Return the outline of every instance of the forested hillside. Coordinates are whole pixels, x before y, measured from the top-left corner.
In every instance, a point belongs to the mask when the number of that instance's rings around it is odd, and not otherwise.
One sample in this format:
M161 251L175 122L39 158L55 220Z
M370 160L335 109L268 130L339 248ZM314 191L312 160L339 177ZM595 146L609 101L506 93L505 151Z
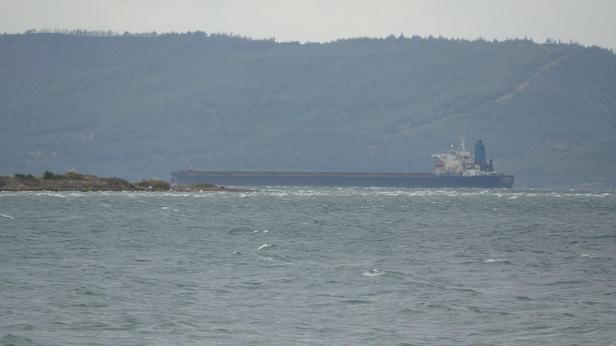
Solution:
M616 187L616 55L607 50L567 44L538 44L525 39L502 42L470 41L425 38L351 39L322 44L282 43L200 33L147 36L131 35L105 37L43 33L0 36L0 174L76 171L132 179L156 177L169 179L169 171L188 168L190 164L196 169L336 170L383 171L428 171L433 165L432 153L444 151L464 133L470 146L479 137L486 143L488 157L494 159L497 170L516 174L516 187L612 188Z

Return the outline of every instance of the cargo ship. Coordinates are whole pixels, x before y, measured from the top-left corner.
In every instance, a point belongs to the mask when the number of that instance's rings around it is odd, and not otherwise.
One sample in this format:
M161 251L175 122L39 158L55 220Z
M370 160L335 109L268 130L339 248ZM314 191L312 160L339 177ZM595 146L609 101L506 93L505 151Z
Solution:
M486 161L486 155L485 146L480 139L475 143L474 154L465 149L464 137L458 146L452 146L451 150L444 153L431 155L437 160L432 172L360 172L278 171L204 171L191 169L171 172L173 184L195 184L204 183L222 186L319 186L342 187L399 187L422 188L513 188L514 176L495 172L492 160Z

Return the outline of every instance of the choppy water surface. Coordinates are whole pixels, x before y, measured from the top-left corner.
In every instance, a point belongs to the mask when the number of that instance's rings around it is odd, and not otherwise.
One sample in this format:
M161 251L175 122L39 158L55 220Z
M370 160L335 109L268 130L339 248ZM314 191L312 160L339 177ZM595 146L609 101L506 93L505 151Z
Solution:
M616 197L613 193L593 194L464 190L317 189L279 189L240 193L0 193L0 344L33 345L327 345L578 344L611 345L616 344Z

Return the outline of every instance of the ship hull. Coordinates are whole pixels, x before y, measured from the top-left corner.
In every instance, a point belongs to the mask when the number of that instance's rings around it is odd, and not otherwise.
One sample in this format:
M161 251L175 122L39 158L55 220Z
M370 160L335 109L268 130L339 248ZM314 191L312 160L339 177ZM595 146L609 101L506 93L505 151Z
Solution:
M342 187L399 187L422 188L443 188L448 187L455 188L462 187L473 188L512 188L514 179L513 175L490 175L468 176L437 175L430 173L377 173L337 172L244 172L222 171L188 171L171 172L173 182L177 184L193 184L204 183L223 186L319 186Z

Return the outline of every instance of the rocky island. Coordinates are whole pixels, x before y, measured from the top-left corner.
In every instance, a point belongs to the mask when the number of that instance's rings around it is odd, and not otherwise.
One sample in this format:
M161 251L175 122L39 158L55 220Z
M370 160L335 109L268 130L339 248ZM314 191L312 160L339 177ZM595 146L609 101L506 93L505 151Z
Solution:
M238 191L220 186L207 184L185 185L173 186L165 181L157 179L148 179L132 183L124 179L112 177L100 177L93 175L82 174L70 171L63 174L58 174L48 171L41 176L34 176L30 174L16 174L13 176L0 176L0 191L112 191Z

